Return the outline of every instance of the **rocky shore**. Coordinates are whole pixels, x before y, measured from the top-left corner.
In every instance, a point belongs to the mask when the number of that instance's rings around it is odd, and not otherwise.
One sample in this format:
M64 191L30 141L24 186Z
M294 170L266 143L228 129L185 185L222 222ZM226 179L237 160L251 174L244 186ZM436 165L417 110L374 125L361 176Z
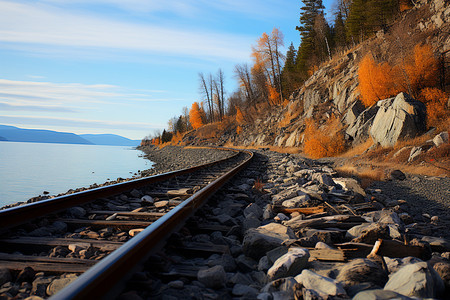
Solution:
M354 178L338 178L336 173L329 165L297 156L264 151L259 151L252 166L224 189L218 192L204 209L208 214L202 213L197 222L215 223L233 228L227 233L215 232L209 235L201 234L188 235L183 238L188 241L210 243L229 246L230 254L216 255L204 259L198 258L191 260L166 253L167 266L178 263L199 268L196 280L183 279L169 282L162 282L147 273L139 274L154 282L150 299L204 299L199 295L208 295L209 299L409 299L425 298L448 299L450 288L450 243L446 216L450 199L448 195L448 178L418 178L396 172L391 181L376 184L364 190ZM431 201L424 207L425 196L418 190L404 186L420 183L422 187L430 183L434 192L440 197L440 204ZM149 297L148 292L128 291L119 299L144 299Z

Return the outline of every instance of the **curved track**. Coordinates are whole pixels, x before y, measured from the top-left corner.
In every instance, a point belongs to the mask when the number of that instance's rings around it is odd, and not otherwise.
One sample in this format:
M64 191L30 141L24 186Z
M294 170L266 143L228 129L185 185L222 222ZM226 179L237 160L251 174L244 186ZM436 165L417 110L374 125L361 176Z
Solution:
M35 272L46 272L51 274L72 273L83 273L80 277L52 298L59 299L108 298L121 288L130 273L140 268L140 264L159 249L171 233L181 228L186 220L217 190L251 161L252 152L237 152L231 158L195 167L90 190L0 211L0 226L2 233L0 240L0 264L17 272L29 265ZM76 254L61 256L61 250L67 254L67 248L85 244L95 255L80 257ZM67 228L64 233L50 231L57 224L66 224ZM35 234L49 227L50 236ZM140 234L130 233L134 230ZM98 232L92 230L100 228Z

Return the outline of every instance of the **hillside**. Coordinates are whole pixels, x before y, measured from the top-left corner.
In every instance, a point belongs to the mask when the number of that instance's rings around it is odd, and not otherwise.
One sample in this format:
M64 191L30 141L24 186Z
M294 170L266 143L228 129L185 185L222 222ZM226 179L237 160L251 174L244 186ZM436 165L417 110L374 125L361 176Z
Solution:
M418 49L431 49L431 55L440 66L441 73L434 76L434 80L441 90L449 90L450 32L450 6L448 1L434 0L436 1L421 1L420 5L403 13L386 29L378 32L375 36L348 50L335 55L332 59L322 64L301 87L293 92L285 105L269 106L264 103L260 103L244 112L244 121L236 122L234 118L229 118L219 123L209 124L188 133L183 137L183 143L190 145L220 145L240 147L271 147L282 151L299 152L308 150L308 141L316 142L312 150L321 154L316 157L335 155L348 151L346 157L357 157L362 160L369 165L391 163L395 168L398 164L415 168L421 164L437 165L438 174L448 174L450 169L448 138L449 124L448 114L450 103L447 99L438 113L444 113L433 123L431 108L426 109L423 103L412 98L421 98L423 91L413 85L412 79L400 89L388 97L382 98L370 105L362 101L359 71L362 60L369 54L379 62L379 66L390 66L390 71L398 65L400 70L407 70L409 60L414 62L413 69L419 69L422 58ZM438 149L431 141L438 134L447 131L447 139L443 135L444 145ZM393 123L388 124L388 116L393 116ZM404 78L391 78L400 83ZM424 73L432 66L424 65ZM418 79L417 87L426 79ZM413 157L413 147L419 152ZM406 110L414 113L403 116ZM401 114L402 122L397 122Z
M139 145L140 141L141 140L132 140L118 135L110 134L81 134L80 137L96 145L103 145L124 146L131 146L135 147Z

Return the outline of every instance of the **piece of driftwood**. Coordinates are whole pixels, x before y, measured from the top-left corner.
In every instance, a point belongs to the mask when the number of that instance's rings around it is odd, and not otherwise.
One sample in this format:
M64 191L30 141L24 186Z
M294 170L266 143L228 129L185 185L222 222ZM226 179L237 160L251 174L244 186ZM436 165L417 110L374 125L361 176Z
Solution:
M341 250L345 251L347 259L348 258L365 258L372 251L373 245L363 243L359 243L349 242L348 243L336 244L334 246Z
M339 215L343 214L336 208L332 205L326 201L324 201L324 204L328 206L330 208L336 213Z
M295 208L285 208L281 206L272 206L272 210L277 213L281 213L290 214L296 212L301 213L299 214L310 215L325 212L325 208L322 206L311 207Z
M310 249L309 252L310 256L310 260L333 261L346 261L347 259L345 251L340 249Z
M406 245L400 241L379 239L375 243L371 251L367 257L369 258L379 256L384 256L392 258L401 258L411 256L423 259L429 259L429 253L424 246Z
M353 226L359 225L367 221L363 218L358 216L348 215L334 215L332 216L327 216L313 219L303 220L298 218L294 218L288 221L283 222L283 224L290 227L294 230L298 230L299 229L308 227L313 228L325 228L329 227L340 228L350 228Z

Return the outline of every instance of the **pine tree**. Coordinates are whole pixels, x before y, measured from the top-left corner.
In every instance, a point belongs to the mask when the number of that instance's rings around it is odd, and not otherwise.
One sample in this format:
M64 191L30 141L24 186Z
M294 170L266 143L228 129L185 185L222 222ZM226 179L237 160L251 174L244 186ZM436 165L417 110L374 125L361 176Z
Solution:
M340 10L336 15L335 18L333 32L333 40L334 48L339 48L347 46L347 42L345 25L343 16Z
M299 81L298 76L296 70L296 64L297 52L292 42L286 53L286 58L284 66L281 75L283 88L284 86L285 95L289 96L299 85Z

